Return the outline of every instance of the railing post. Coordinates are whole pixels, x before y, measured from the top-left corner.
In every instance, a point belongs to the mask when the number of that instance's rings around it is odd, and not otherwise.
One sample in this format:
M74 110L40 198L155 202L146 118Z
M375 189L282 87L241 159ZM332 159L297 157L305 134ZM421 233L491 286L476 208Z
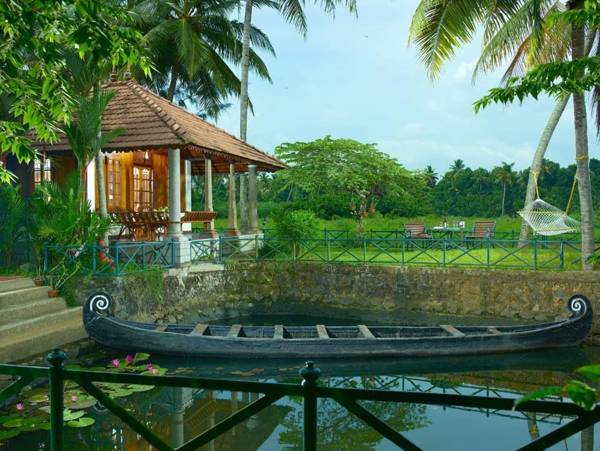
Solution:
M97 243L93 243L92 246L92 271L93 275L96 275L97 269L97 248L98 244Z
M119 243L118 239L115 243L114 250L115 248L115 269L116 275L120 275L120 266L119 247Z
M446 258L447 244L445 236L443 239L442 237L442 252L443 250L442 257L442 267L445 268L446 266Z
M363 264L366 264L367 258L367 244L366 239L363 235Z
M537 239L535 236L533 242L534 247L533 251L534 257L534 270L537 270L538 268L538 260L537 256L538 252Z
M54 349L47 357L48 362L52 365L49 369L50 412L50 421L51 425L50 434L50 451L63 451L64 447L64 436L63 432L64 424L64 389L63 364L66 358L65 353L58 349Z
M255 262L258 262L259 258L259 247L258 249L259 244L258 235L255 235Z
M302 384L304 391L304 408L303 421L304 425L303 434L303 447L304 451L317 451L317 398L314 390L317 381L320 375L320 370L314 366L313 361L308 361L305 366L300 371L300 375L303 379Z
M44 257L43 264L43 274L47 274L48 270L49 258L49 253L48 244L46 241L43 246L43 259Z
M560 240L559 249L559 263L561 271L563 268L564 270L564 244L563 240Z
M486 265L489 270L490 267L490 257L491 243L491 239L489 234L488 232L486 239L486 245L487 249L486 256Z
M219 235L218 255L218 261L219 263L223 263L223 251L224 239L222 235Z

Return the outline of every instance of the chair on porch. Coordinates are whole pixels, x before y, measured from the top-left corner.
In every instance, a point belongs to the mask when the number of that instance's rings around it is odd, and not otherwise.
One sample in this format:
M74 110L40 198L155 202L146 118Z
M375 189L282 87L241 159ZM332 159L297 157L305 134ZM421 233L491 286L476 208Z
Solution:
M429 239L433 237L426 232L426 227L424 223L409 223L404 225L404 237L407 249L410 249L412 244L419 248L419 244L417 240Z

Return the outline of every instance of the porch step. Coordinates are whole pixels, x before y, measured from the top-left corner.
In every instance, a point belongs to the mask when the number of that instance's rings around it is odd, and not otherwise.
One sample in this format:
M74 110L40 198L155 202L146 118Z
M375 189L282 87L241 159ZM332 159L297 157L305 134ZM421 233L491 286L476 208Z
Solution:
M30 288L35 287L35 285L32 279L23 277L19 277L15 278L11 278L6 280L0 280L0 293L18 290L26 288Z
M53 326L49 326L45 328L40 327L23 331L19 334L0 339L0 362L12 362L33 356L81 339L85 338L87 335L82 323L82 307L77 307L66 310L69 314Z
M56 312L63 311L66 307L66 301L62 298L48 298L41 300L7 307L0 310L0 326L8 325L14 323Z
M0 293L0 310L9 307L9 306L22 305L29 302L45 299L48 297L48 293L49 287L38 287L34 286L29 288L24 288L1 292Z
M18 338L27 337L34 333L42 331L53 331L61 328L65 322L78 320L82 324L82 307L77 308L64 309L60 311L39 316L20 321L10 323L0 327L0 343L4 340L10 338Z

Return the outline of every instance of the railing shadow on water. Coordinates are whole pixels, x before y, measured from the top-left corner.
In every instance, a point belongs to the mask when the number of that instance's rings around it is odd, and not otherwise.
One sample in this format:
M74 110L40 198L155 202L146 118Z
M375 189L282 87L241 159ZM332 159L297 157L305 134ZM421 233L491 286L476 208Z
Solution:
M241 381L237 380L183 376L162 376L114 373L67 368L63 366L66 356L62 351L56 349L48 355L49 367L0 364L0 374L14 376L19 378L0 393L0 402L4 402L35 381L41 379L48 379L50 398L50 451L64 451L64 389L66 381L73 381L159 451L191 451L199 448L285 397L293 396L303 398L303 450L316 450L318 445L317 424L319 416L318 399L329 399L334 401L400 448L406 450L421 450L419 446L395 430L358 402L362 401L446 406L466 408L491 409L497 411L517 411L525 413L555 414L575 417L571 421L519 448L521 450L538 450L545 449L568 438L600 421L600 406L596 406L592 411L586 411L572 403L549 400L528 401L515 406L514 399L476 395L327 387L319 385L320 370L310 361L300 370L301 384ZM96 383L116 383L243 392L262 394L259 398L179 447L172 447L101 390Z

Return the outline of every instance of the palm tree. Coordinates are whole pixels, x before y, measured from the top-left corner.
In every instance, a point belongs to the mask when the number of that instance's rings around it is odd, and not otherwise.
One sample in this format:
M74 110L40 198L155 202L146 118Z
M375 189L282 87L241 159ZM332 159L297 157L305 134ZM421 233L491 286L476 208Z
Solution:
M465 0L422 0L415 13L411 27L409 40L417 44L430 75L435 76L439 73L442 64L453 56L459 46L472 40L482 25L484 32L484 49L477 67L486 70L496 67L508 57L513 56L506 74L513 74L543 62L564 61L570 53L573 59L581 58L586 52L584 27L571 27L567 24L548 25L544 18L547 14L564 9L563 2L556 0L531 0L509 1L482 0L477 2ZM589 269L587 258L593 251L593 235L591 189L589 177L585 106L583 95L574 100L576 148L582 221L582 236L583 268ZM567 3L568 9L581 9L584 0L571 0ZM562 113L558 105L555 110L559 118ZM534 178L531 174L529 186ZM550 132L554 127L548 126Z
M593 265L589 262L589 258L594 252L595 248L593 222L593 211L591 185L589 169L587 126L587 117L585 101L585 93L576 91L573 95L575 137L576 145L576 156L578 191L580 201L582 246L582 264L584 270L593 270ZM573 23L571 29L572 60L576 60L584 57L585 47L585 32L582 25ZM583 8L583 0L570 0L567 7L572 10ZM584 70L582 69L577 72L578 77L584 74Z
M431 188L435 187L436 184L439 178L438 174L437 173L431 165L427 165L423 173L427 186Z
M455 173L456 173L466 168L464 161L461 159L456 159L452 164L450 167L450 172Z
M513 169L514 163L509 163L503 162L496 172L496 181L502 185L503 192L502 197L501 212L501 216L504 216L505 212L505 206L507 187L512 185L514 180L514 174Z
M529 67L548 61L564 60L570 52L570 36L568 27L559 23L550 27L544 19L548 15L565 8L562 2L557 0L522 0L510 2L498 2L490 0L483 0L475 2L434 0L422 0L415 12L411 26L410 39L420 47L422 57L431 76L439 74L442 64L453 56L455 51L459 46L472 40L479 26L483 25L483 46L474 71L474 79L479 73L492 71L508 59L508 64L503 80L522 73ZM544 129L533 157L527 186L525 204L533 202L535 194L535 181L551 138L568 102L568 97L558 101ZM526 240L529 230L527 224L523 222L520 235L522 240ZM591 51L593 38L587 48L587 52Z
M240 81L228 64L239 64L242 56L242 24L228 18L235 10L238 4L238 0L145 0L135 4L132 9L140 30L143 32L157 72L152 79L144 79L145 83L169 100L176 100L180 103L190 102L194 104L207 116L214 117L227 105L226 98L240 94ZM255 48L274 54L273 48L267 36L254 26L249 30L250 40ZM271 81L265 64L251 48L248 55L248 64L260 77Z
M306 17L303 8L305 4L304 0L245 0L243 29L242 36L241 76L240 97L240 140L247 141L247 124L249 101L248 87L251 47L252 13L254 7L270 7L278 10L287 22L293 25L304 37L307 32L307 26ZM339 5L343 4L352 12L356 12L356 0L312 0L316 3L320 3L326 12L333 14ZM240 174L240 220L242 228L248 223L248 213L245 175Z
M102 115L111 99L115 95L113 91L94 90L92 95L80 97L77 104L73 121L64 127L64 131L70 145L78 163L78 168L82 198L81 209L85 207L86 191L86 169L89 164L101 151L103 147L116 137L124 133L124 129L116 128L109 131L102 131L101 123L102 119Z

